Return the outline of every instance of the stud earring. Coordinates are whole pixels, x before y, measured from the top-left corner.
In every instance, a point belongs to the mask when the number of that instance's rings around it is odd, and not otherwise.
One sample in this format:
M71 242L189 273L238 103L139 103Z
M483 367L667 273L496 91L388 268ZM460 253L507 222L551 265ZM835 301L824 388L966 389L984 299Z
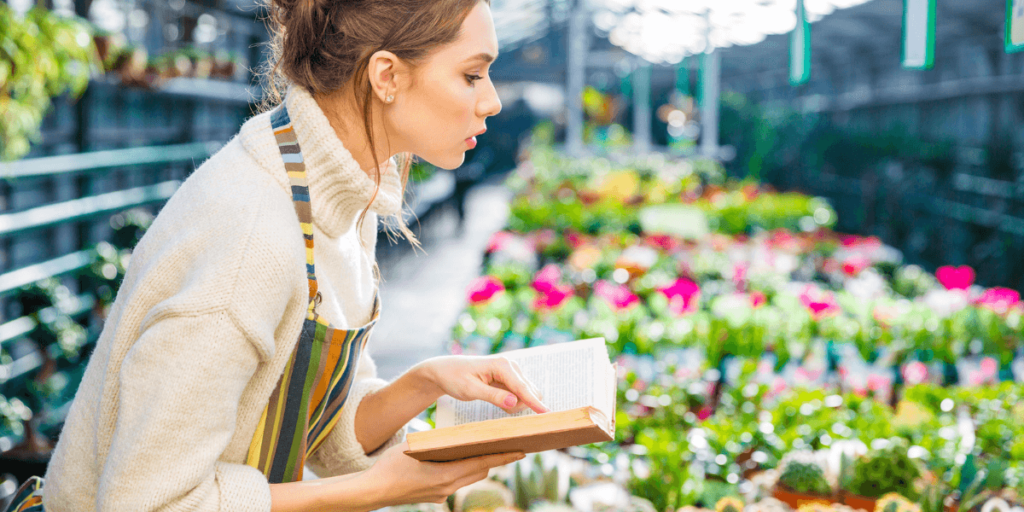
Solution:
M394 102L393 101L394 99L394 95L388 95L386 98L385 102L388 103Z

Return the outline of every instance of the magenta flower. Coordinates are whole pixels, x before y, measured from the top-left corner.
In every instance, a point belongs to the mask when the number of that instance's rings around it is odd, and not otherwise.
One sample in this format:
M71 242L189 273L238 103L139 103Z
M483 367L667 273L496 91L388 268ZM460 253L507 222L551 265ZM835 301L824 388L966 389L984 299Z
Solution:
M534 301L534 309L538 311L547 311L556 309L566 302L570 298L574 295L574 291L572 287L568 285L563 285L555 283L545 291L538 293Z
M844 273L849 276L855 276L865 269L870 266L871 262L867 257L861 254L854 254L850 256L843 262L842 267Z
M936 271L936 277L941 284L948 290L966 290L974 283L975 277L975 273L974 269L966 265L957 267L949 266L941 266Z
M1000 287L988 288L975 302L983 307L1002 314L1021 304L1021 298L1020 293L1012 289Z
M800 296L801 303L805 306L815 320L819 320L823 318L835 316L839 313L840 308L832 293L824 291L808 286Z
M620 285L612 284L603 280L601 280L594 284L594 293L598 296L604 299L618 311L630 308L639 302L639 297L632 293L627 287Z
M535 290L541 293L546 293L552 288L558 284L562 277L560 267L555 264L548 264L541 269L534 275L534 279L532 285Z
M767 299L765 294L763 292L755 290L755 291L750 292L749 297L751 305L755 309L765 304Z
M697 310L700 297L700 287L694 282L686 278L679 278L672 284L658 290L668 298L669 302L670 308L675 314L680 315L691 313Z
M468 299L471 305L479 305L487 303L496 295L504 291L505 287L496 277L489 276L482 276L474 280L470 285L468 291Z

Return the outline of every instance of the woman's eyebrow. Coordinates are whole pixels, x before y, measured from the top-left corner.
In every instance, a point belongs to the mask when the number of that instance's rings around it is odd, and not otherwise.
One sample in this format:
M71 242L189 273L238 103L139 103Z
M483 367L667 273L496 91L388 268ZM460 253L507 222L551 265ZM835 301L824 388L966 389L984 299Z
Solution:
M468 62L477 60L481 61L485 63L490 63L494 61L497 57L497 55L485 52L483 52L466 59L465 63Z

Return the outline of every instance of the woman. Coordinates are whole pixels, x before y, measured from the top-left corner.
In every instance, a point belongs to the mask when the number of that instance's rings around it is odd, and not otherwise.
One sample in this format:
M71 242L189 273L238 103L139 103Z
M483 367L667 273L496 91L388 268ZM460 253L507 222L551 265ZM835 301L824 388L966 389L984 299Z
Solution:
M371 510L394 504L440 501L460 487L485 477L488 469L521 458L523 454L505 454L443 464L419 462L405 455L403 425L445 393L461 400L483 399L511 412L526 408L546 412L535 390L505 358L440 357L420 363L391 383L376 378L365 344L379 311L374 253L379 216L390 216L400 231L411 237L398 215L411 153L443 168L456 168L501 104L486 73L498 50L488 0L272 0L274 65L269 73L272 92L282 85L287 89L282 103L246 122L236 137L195 171L165 206L137 248L71 408L44 480L26 482L18 502L22 509L56 512L180 510L213 511ZM301 481L307 465L322 479Z

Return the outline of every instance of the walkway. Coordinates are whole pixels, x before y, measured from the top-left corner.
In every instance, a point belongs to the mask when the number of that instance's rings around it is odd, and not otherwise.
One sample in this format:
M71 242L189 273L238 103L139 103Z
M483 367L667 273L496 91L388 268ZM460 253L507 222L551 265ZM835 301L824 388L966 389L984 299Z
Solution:
M443 355L457 317L465 305L465 292L470 282L479 275L482 256L491 235L505 226L508 213L509 192L502 185L489 183L476 186L467 197L466 220L463 232L458 234L456 213L451 209L444 209L425 220L420 229L424 251L411 252L406 242L399 242L403 247L388 249L386 240L379 241L379 263L384 281L381 286L382 314L370 343L370 352L377 364L379 377L393 379L416 363L433 356Z

